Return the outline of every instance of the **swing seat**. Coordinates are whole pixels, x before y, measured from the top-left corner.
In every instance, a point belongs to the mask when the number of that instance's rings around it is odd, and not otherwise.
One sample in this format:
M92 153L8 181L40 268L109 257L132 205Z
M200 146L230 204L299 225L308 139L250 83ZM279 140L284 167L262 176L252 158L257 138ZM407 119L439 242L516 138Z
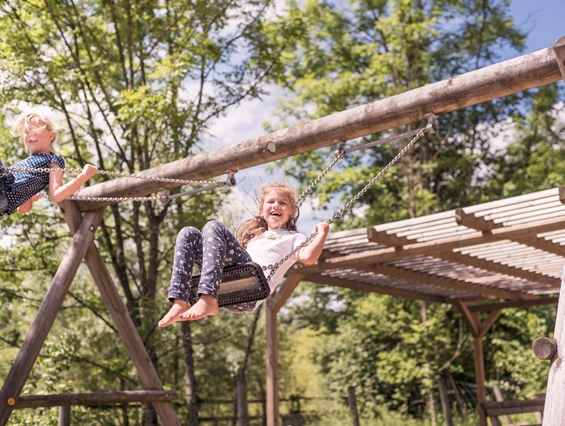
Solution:
M223 276L218 295L218 303L219 307L229 306L243 303L260 301L266 299L270 293L270 288L260 265L251 262L241 265L226 266L223 270ZM198 300L198 287L200 278L200 274L196 274L191 277L190 283L191 291L190 290L189 302L192 307Z

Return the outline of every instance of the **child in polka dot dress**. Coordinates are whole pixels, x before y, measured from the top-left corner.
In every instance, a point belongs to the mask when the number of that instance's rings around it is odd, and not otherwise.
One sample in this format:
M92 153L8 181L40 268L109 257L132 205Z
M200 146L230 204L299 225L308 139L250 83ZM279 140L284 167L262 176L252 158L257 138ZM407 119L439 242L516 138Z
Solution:
M158 323L160 328L178 321L198 319L216 314L218 310L217 296L222 279L223 267L242 264L252 261L264 266L278 262L302 243L307 237L296 231L296 222L299 216L296 193L285 183L270 183L263 185L259 206L259 212L254 218L242 223L238 229L237 238L220 222L214 221L207 223L201 232L192 227L185 227L178 234L176 243L172 276L168 296L173 305L169 311ZM318 233L312 241L279 267L269 283L272 292L287 270L298 260L305 264L313 264L319 258L329 231L329 223L321 222L315 227ZM191 307L189 306L190 280L195 262L201 271L198 290L199 300ZM259 301L230 306L225 308L233 312L252 312L263 302Z
M0 216L9 215L16 211L23 214L29 211L32 207L33 202L39 199L39 193L48 186L51 199L56 202L60 202L72 195L88 180L97 173L97 168L91 165L86 165L78 176L66 184L62 184L63 172L5 172L0 161L0 175L3 175L3 188L5 192L4 202L0 204ZM56 137L52 121L38 114L24 114L17 119L11 130L12 135L21 139L30 154L28 158L16 164L13 168L26 169L51 168L65 168L65 160L51 152L51 146Z

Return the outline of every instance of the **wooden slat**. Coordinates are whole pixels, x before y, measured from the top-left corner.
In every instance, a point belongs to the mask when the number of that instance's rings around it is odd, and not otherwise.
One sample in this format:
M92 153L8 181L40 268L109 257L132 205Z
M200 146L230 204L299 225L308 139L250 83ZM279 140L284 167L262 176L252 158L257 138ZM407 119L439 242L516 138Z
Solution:
M488 287L479 285L466 281L442 277L434 275L416 272L383 264L377 265L360 265L356 268L368 271L375 273L387 275L393 277L447 288L459 291L463 291L479 295L486 297L490 296L515 300L521 300L535 297L510 290L506 290L493 287Z
M352 267L356 265L386 262L421 255L426 255L443 251L449 251L460 248L519 237L534 236L539 233L565 228L565 217L537 222L535 226L529 224L506 228L495 229L488 233L476 232L463 236L454 238L449 238L439 241L409 244L400 248L386 248L377 250L373 252L349 255L333 258L311 266L295 267L299 273L310 274L320 272L324 270L347 267Z
M375 284L371 284L360 282L357 280L349 280L342 278L336 278L319 274L306 276L305 280L306 280L316 283L366 292L370 292L392 296L405 298L413 300L422 300L437 303L447 303L447 298L436 296L417 291L412 291L404 290L393 287L380 286Z
M452 262L454 262L494 272L521 278L531 281L550 285L557 288L560 288L560 280L552 277L548 277L544 275L506 266L498 263L482 259L478 259L471 256L455 252L442 252L435 254L435 257ZM391 236L383 232L379 232L373 228L369 228L368 236L369 240L379 244L396 245L402 246L408 243L407 238L399 238L395 235Z

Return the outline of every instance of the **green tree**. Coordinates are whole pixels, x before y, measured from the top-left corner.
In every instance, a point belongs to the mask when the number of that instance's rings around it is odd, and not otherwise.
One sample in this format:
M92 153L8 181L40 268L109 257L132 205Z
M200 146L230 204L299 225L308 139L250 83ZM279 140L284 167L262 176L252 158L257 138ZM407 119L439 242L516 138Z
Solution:
M189 156L199 149L198 142L207 132L211 123L240 101L263 96L266 80L279 72L279 46L271 44L264 24L265 14L273 8L270 0L215 1L153 0L138 2L106 0L24 1L1 1L0 12L0 118L8 125L21 110L37 107L46 108L61 128L56 151L65 157L69 166L93 163L101 169L131 173ZM169 270L175 233L186 224L201 226L216 209L221 199L217 194L203 194L196 198L169 203L141 202L112 204L102 222L99 241L104 259L111 266L132 317L154 363L165 358L168 351L183 348L174 337L167 346L160 339L173 333L155 334L155 325L164 306L155 299L165 300L165 284ZM27 298L38 287L18 288L27 270L48 283L61 257L61 250L69 241L60 216L49 206L36 209L30 217L8 217L1 227L9 231L14 245L1 249L4 262L2 296L11 312L17 310L16 298ZM91 372L107 369L106 384L118 389L130 388L131 368L124 353L109 355L113 345L104 345L105 338L115 340L115 333L101 310L100 301L91 299L92 283L89 288L77 294L77 303L108 323L103 326L104 339L93 339L93 346L83 350L107 356ZM12 164L25 155L23 147L16 142L0 147L0 154L5 164ZM3 339L16 347L23 337L3 318L0 328L8 333ZM155 424L155 414L148 405L144 407L144 424ZM190 356L185 345L184 364L194 370ZM76 324L69 332L80 334L85 324ZM284 33L284 21L278 29ZM23 330L27 322L23 321L19 325ZM76 356L82 349L76 346Z

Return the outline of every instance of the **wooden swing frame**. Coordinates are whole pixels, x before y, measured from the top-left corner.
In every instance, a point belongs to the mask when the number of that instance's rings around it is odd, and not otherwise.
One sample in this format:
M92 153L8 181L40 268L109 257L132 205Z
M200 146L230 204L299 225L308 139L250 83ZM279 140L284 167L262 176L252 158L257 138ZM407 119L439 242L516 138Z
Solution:
M149 175L182 179L206 179L221 175L227 170L234 170L234 164L243 169L332 145L337 140L346 141L423 119L425 114L431 112L439 115L565 79L565 36L551 47L403 93L247 141L150 169L142 173ZM140 377L140 381L146 390L163 391L163 386L107 268L94 242L94 236L108 202L67 201L60 204L73 237L0 392L0 426L7 424L13 410L18 407L21 393L81 262L85 261ZM304 275L296 274L289 277L267 303L267 425L279 426L277 322L277 313ZM131 179L120 179L88 187L80 191L81 196L98 197L143 196L179 185L135 181ZM155 397L152 403L163 425L181 425L170 401ZM476 333L475 346L480 347L481 332L489 327L497 315L489 316L488 324L477 324L476 316L462 309L466 319ZM563 418L565 409L557 398L562 391L548 389L547 403ZM565 300L562 291L558 314L561 318L565 317ZM560 330L556 335L560 352L565 344ZM484 370L481 357L476 363L477 374ZM486 425L486 418L480 409L481 426ZM478 394L479 402L484 402L484 388ZM563 372L552 370L551 374L562 376ZM562 320L558 326L564 327Z

